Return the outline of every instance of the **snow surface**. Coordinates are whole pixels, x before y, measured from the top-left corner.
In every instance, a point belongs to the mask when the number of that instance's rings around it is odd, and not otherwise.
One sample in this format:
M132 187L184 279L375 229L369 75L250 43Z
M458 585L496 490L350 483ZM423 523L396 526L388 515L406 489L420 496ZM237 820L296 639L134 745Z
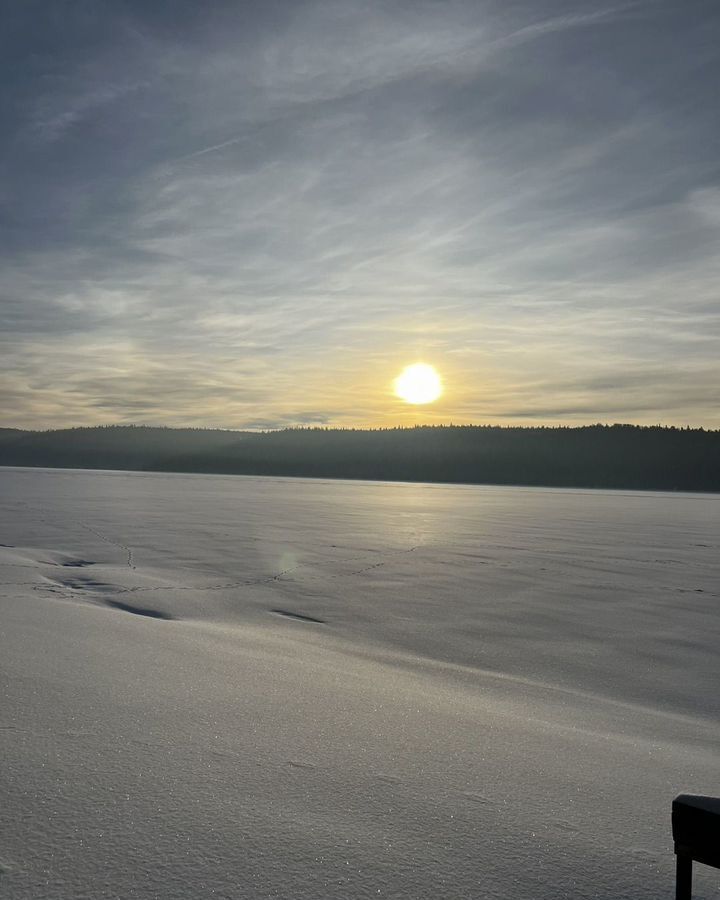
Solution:
M674 893L669 804L678 792L720 794L720 497L710 496L72 471L0 469L0 895L9 898L466 898L654 900ZM720 898L720 872L697 866L696 898Z

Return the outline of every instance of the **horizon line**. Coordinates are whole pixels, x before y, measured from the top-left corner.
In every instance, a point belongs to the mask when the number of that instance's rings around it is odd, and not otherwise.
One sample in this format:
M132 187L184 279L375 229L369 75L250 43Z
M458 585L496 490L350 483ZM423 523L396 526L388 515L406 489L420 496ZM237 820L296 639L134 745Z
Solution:
M59 427L29 428L0 425L0 431L16 431L28 434L47 433L78 430L107 429L142 429L221 432L245 434L270 434L291 431L362 431L373 432L430 429L459 428L510 429L532 430L543 429L566 430L577 430L591 428L625 428L700 431L711 433L720 432L720 426L715 428L702 425L674 424L642 424L630 422L608 422L599 421L582 425L554 424L493 424L481 422L469 423L418 423L411 425L357 426L349 425L298 424L264 428L255 428L229 427L206 425L171 425L144 423L100 423L92 425L72 425Z

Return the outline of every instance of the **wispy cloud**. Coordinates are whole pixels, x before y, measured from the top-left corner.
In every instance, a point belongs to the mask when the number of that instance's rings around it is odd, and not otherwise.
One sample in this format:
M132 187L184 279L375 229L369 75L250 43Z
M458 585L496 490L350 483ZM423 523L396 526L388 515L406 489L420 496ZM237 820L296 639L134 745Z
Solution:
M111 421L139 421L243 427L253 423L387 424L392 422L632 419L720 424L713 388L718 379L718 195L713 85L720 28L715 17L689 16L682 4L436 3L323 3L223 6L215 17L199 18L181 3L172 17L131 4L100 3L98 13L66 24L54 52L39 60L33 49L32 3L16 37L11 84L5 155L3 273L0 277L3 322L4 422L28 426ZM449 390L438 405L420 411L397 403L389 389L399 366L421 357L441 367Z

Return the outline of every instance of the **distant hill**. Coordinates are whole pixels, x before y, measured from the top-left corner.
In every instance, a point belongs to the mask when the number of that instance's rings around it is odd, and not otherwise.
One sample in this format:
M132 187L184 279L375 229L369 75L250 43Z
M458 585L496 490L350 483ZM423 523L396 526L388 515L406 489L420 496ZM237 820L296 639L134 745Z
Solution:
M625 425L596 425L576 428L468 426L445 426L368 430L309 428L260 433L195 429L156 428L141 426L112 426L37 432L0 429L0 465L143 470L334 478L665 490L720 491L720 431Z
M176 429L140 426L104 426L46 431L21 431L13 429L0 429L0 465L145 470L156 468L160 461L178 456L194 455L211 456L243 440L244 432L200 429Z
M7 428L0 428L0 445L6 441L10 441L17 437L28 433L19 429Z

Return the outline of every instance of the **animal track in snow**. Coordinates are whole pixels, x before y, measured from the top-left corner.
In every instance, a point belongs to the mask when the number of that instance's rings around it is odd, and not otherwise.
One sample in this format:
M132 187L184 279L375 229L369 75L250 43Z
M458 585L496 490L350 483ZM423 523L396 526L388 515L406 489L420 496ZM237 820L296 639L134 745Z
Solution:
M102 593L117 592L118 588L114 585L86 576L72 576L68 574L55 579L47 579L51 583L71 590L82 591L87 590Z
M126 555L126 563L127 567L134 570L136 566L134 562L132 549L128 546L119 541L114 540L108 537L104 534L93 527L84 522L78 522L79 525L87 530L106 543L122 550Z

